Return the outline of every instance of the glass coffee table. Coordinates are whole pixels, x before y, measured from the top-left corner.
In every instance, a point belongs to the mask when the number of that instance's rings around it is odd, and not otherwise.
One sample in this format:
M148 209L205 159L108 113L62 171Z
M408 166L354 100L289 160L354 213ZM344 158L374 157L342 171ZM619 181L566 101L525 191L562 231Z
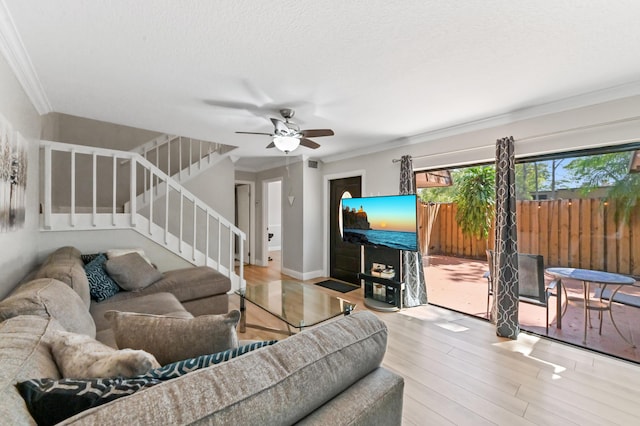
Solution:
M292 328L300 331L305 327L312 326L340 315L347 315L355 308L355 304L339 297L333 296L313 286L294 281L280 280L261 285L247 287L236 292L240 297L240 306L241 316L239 328L239 332L245 332L247 326L254 328L290 335L295 333ZM286 323L288 331L275 329L259 325L246 323L246 311L245 300L274 316Z

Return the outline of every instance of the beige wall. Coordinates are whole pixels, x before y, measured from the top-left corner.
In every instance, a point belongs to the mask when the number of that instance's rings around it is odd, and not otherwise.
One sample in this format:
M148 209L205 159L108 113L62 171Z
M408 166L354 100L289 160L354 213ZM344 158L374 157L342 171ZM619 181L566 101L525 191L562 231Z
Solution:
M306 279L314 278L324 276L323 259L323 250L324 234L323 225L324 209L322 188L323 178L323 166L321 162L318 162L318 169L308 168L308 160L303 163L303 184L304 188L303 205L303 244L304 264L303 271Z
M44 139L74 144L106 148L127 151L131 150L153 139L162 134L157 132L80 117L58 113L51 113L46 116L47 124L47 133Z
M37 263L38 210L38 172L39 168L37 140L41 133L41 119L33 107L3 56L0 54L0 113L13 125L13 129L21 133L28 141L27 209L24 229L12 232L0 233L0 298L6 295L28 272Z

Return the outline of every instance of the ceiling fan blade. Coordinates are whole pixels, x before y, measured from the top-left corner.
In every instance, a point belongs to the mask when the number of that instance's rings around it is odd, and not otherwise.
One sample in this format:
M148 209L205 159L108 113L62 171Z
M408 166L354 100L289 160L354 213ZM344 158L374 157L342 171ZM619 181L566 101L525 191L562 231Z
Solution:
M275 132L273 133L285 133L285 134L289 132L289 129L286 123L276 118L271 118L271 120L275 128Z
M299 133L305 137L317 137L328 136L332 136L334 135L334 131L330 129L310 129L306 130L301 130Z
M274 135L270 133L254 132L247 132L237 131L234 133L241 134L245 134L262 135L272 136Z
M276 147L275 146L275 144L276 143L272 142L270 144L266 146L267 149L272 148Z
M317 143L309 139L303 138L301 138L300 141L300 145L303 146L313 149L316 149L320 147L320 144Z

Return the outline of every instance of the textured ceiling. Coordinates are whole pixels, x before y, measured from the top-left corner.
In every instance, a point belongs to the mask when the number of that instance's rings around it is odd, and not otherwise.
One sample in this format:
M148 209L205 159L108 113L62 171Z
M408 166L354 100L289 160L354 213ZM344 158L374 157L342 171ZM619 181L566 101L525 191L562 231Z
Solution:
M258 167L270 161L263 156L283 156L276 150L266 150L268 136L236 135L235 130L265 132L273 130L268 117L277 116L279 107L296 108L295 120L304 128L333 128L336 136L315 139L323 146L314 151L302 147L294 153L332 159L350 151L375 148L430 131L526 109L640 80L640 1L558 0L519 1L511 0L372 0L350 1L150 0L136 1L114 0L1 0L6 6L51 106L54 111L168 133L178 134L238 146L234 153L246 167Z

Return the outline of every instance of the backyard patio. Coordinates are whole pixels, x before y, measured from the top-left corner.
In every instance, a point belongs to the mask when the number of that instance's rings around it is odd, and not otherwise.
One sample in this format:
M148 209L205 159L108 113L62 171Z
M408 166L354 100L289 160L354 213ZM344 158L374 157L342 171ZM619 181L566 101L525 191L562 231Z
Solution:
M487 282L483 275L488 269L486 261L457 257L438 255L423 256L429 303L476 316L486 318L487 304ZM583 302L579 300L584 296L582 282L563 278L562 283L566 287L569 299L567 309L562 319L562 329L556 328L556 299L552 298L549 308L549 337L572 344L640 363L640 348L634 348L620 337L613 326L608 313L604 313L602 335L598 334L599 321L597 312L591 312L592 328L587 329L587 343L583 346L584 320ZM640 308L613 303L613 315L621 333L640 345ZM545 335L545 308L520 302L519 307L520 326L522 330ZM625 286L621 292L640 296L640 282L637 286ZM554 278L545 273L545 279L548 283Z

